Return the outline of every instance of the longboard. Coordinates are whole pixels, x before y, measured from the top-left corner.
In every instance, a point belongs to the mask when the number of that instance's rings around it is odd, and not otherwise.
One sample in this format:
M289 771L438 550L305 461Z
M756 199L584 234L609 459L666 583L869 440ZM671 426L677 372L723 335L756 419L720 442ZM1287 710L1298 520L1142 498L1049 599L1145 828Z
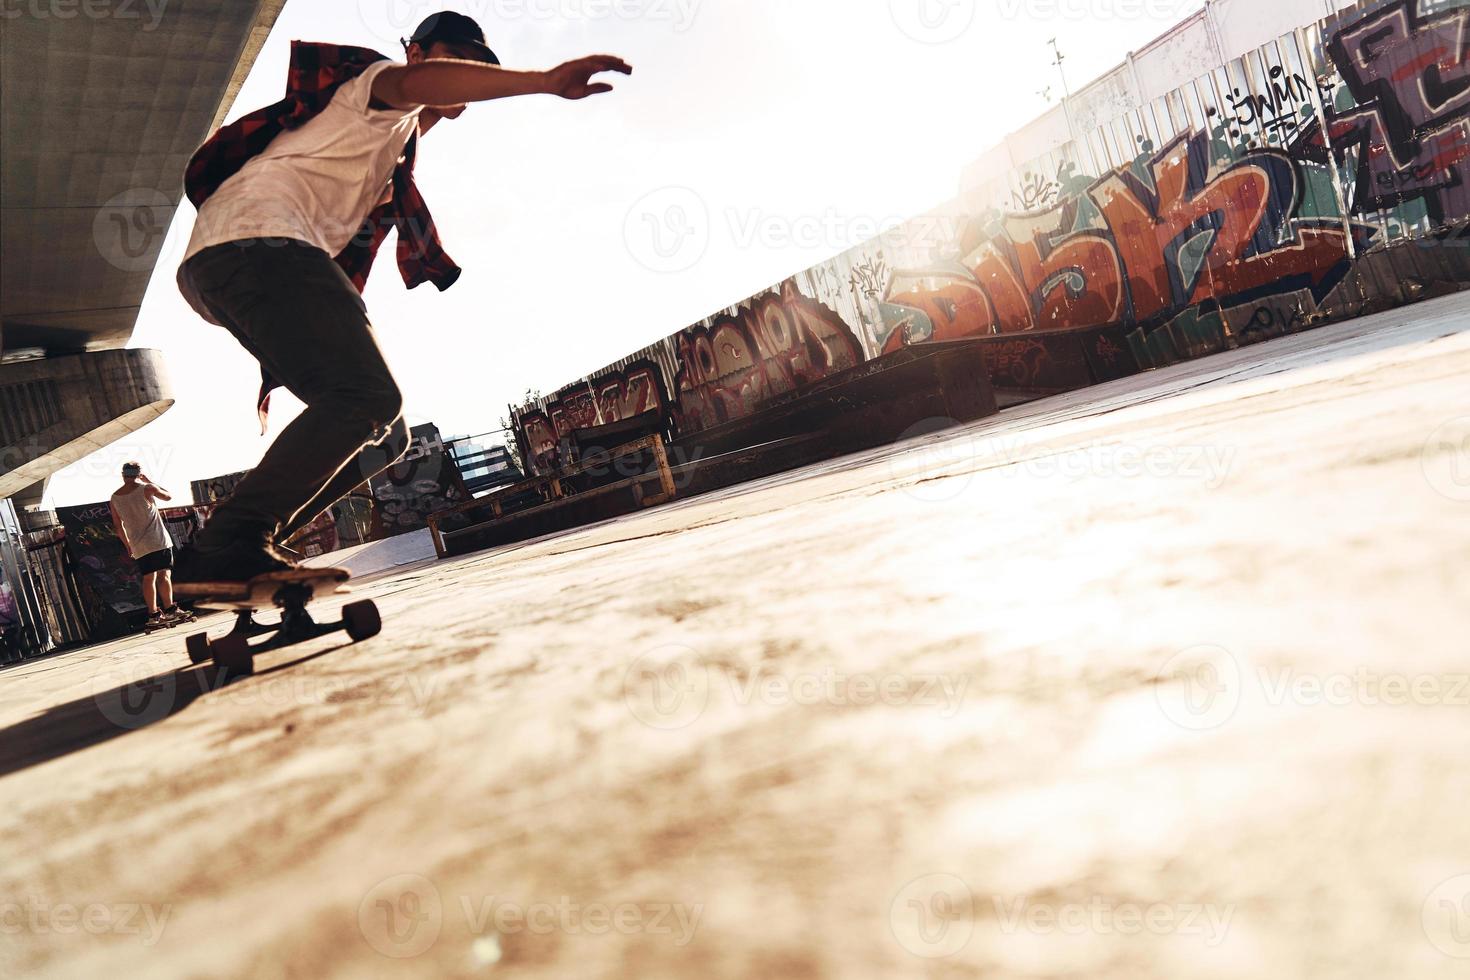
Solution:
M191 662L198 664L211 660L232 677L252 674L255 655L343 630L356 643L381 633L381 619L375 604L370 599L344 605L340 622L317 623L305 608L314 598L352 591L344 585L351 576L346 570L303 568L264 574L244 583L190 583L176 588L180 595L199 597L198 609L236 612L236 624L228 634L213 640L204 632L188 635L186 645ZM281 622L273 625L256 623L253 612L271 608L281 609ZM250 638L268 634L270 639L253 644Z

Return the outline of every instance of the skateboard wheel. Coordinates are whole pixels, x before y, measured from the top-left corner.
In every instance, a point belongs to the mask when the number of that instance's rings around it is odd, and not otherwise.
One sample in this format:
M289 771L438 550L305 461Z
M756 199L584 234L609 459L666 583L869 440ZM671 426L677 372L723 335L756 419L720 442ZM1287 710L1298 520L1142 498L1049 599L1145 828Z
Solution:
M210 643L211 652L214 662L232 676L244 676L253 672L253 661L250 645L245 637L236 635L227 635Z
M211 659L211 642L207 633L190 634L186 639L186 647L192 664L201 664Z
M371 600L365 600L346 605L342 610L344 628L351 639L357 643L377 635L381 632L381 618L376 606Z

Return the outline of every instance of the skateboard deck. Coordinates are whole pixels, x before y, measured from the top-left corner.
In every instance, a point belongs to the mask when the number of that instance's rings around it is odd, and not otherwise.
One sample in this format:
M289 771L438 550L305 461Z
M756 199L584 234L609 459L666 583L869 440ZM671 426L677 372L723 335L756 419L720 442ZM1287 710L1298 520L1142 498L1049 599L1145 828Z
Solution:
M305 608L315 598L352 591L344 585L351 573L341 569L300 569L264 574L244 583L190 583L181 594L201 597L197 609L236 612L236 624L230 632L213 640L204 632L190 635L185 642L191 662L198 664L211 660L232 678L252 674L254 656L343 630L354 643L373 637L381 631L381 620L375 604L369 600L350 603L342 608L341 621L318 623ZM256 623L254 612L277 607L282 612L279 624ZM270 639L252 644L251 638L268 634Z
M284 592L303 589L310 593L302 600L303 604L318 596L351 590L344 586L351 574L343 569L317 569L301 568L263 574L245 582L216 582L182 583L175 586L175 594L196 600L196 608L212 610L259 610L281 605L277 598Z
M143 630L144 635L151 635L162 630L171 629L184 624L194 622L196 617L184 610L180 610L180 614L175 617L156 623L145 623Z

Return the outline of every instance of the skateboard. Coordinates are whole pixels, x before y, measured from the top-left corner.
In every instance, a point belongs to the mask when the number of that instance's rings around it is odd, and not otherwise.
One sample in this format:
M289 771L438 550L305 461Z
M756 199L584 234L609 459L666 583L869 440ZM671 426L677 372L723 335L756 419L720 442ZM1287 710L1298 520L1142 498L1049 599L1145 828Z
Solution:
M204 632L188 635L185 643L191 662L197 664L212 660L231 676L247 676L253 673L253 657L266 651L286 647L343 630L356 643L380 634L382 621L376 606L371 600L352 602L341 609L341 621L318 623L305 608L316 597L351 592L345 585L351 574L343 569L299 569L268 573L244 583L192 584L189 593L200 597L198 610L236 612L236 626L226 635L213 640ZM282 615L277 624L262 624L253 619L256 611L277 607ZM269 634L269 639L252 644L253 637Z
M156 623L145 623L142 631L144 635L150 636L154 633L159 631L173 628L180 624L179 621L169 620Z
M144 635L149 635L162 630L171 629L184 624L194 622L197 618L187 611L181 609L177 616L154 623L145 623L143 630Z

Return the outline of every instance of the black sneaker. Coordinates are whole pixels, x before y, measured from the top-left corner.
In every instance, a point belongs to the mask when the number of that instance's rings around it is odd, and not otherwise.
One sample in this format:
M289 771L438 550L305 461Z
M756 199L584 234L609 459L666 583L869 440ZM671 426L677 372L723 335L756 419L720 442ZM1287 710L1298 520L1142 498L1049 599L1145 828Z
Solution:
M240 541L218 549L202 550L189 545L179 553L173 573L175 591L184 596L205 594L198 586L214 583L243 583L265 573L290 570L296 565L286 560L267 544Z
M161 610L162 616L177 624L182 623L194 622L196 618L192 613L176 605Z

